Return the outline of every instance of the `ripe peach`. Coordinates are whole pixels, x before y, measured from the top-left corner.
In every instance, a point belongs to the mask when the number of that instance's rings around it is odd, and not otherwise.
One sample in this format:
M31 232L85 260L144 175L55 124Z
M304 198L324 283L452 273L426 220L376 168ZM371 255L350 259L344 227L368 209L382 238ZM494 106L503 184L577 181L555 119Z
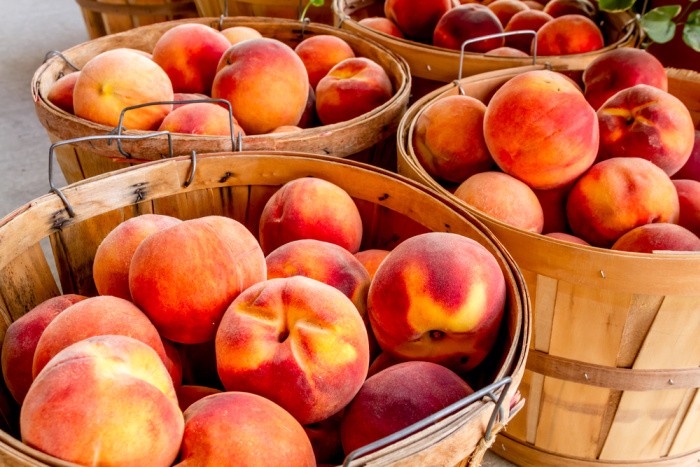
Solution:
M94 336L110 334L127 336L139 340L153 348L161 359L164 366L167 359L162 341L156 329L145 314L132 303L127 300L111 296L96 296L79 301L66 308L47 325L37 343L34 355L32 372L35 377L57 353L75 342Z
M283 125L296 125L302 116L308 97L308 75L302 61L292 48L280 41L270 38L249 39L230 47L223 55L218 65L211 92L212 97L227 99L233 107L234 116L247 135L263 134Z
M464 95L454 95L437 100L426 107L416 118L412 139L412 143L416 158L430 176L441 180L457 183L462 182L473 174L489 170L495 165L486 145L483 128L486 105L476 98Z
M336 65L319 81L315 90L316 94L316 112L323 126L353 119L369 112L389 101L393 95L393 86L387 73L379 64L365 57L347 58Z
M341 424L341 440L345 452L349 453L361 447L390 435L441 410L473 393L473 389L454 372L438 364L421 361L414 361L396 364L368 378L357 395L346 409Z
M368 378L381 371L389 367L402 362L406 361L386 352L382 352L371 362L368 372Z
M1 362L2 372L6 386L13 398L21 405L33 379L32 367L35 350L42 333L49 324L57 315L70 306L86 298L82 295L66 294L47 299L10 324L7 328L2 345Z
M484 119L484 134L486 143L493 158L503 171L523 181L534 189L551 189L561 187L575 180L594 163L599 143L599 132L596 114L579 89L570 79L556 72L545 70L534 70L516 75L498 89L488 104Z
M293 180L283 185L268 201L264 207L259 223L259 240L261 248L266 255L285 243L302 239L315 239L337 244L353 253L359 251L363 229L361 216L355 203L345 190L330 182L316 178L306 177Z
M165 358L164 363L167 370L171 377L174 386L177 390L182 386L183 372L182 361L180 355L179 350L175 344L167 339L161 338L165 354Z
M545 5L543 11L556 18L562 16L572 14L576 14L584 16L592 20L594 20L597 13L597 9L595 4L588 0L548 0Z
M404 38L404 35L394 22L385 17L368 17L362 19L358 21L358 24L377 31L399 38Z
M219 61L231 44L227 38L214 28L198 23L178 24L165 32L156 42L153 49L153 61L159 65L167 74L170 78L174 92L210 94L212 85Z
M700 251L700 238L689 230L677 224L660 222L648 224L636 227L622 235L612 246L611 249L623 251L645 253L652 253L656 251L668 250L677 251Z
M389 250L377 249L368 249L366 250L359 251L354 255L368 272L370 276L370 280L373 278L379 266L389 253Z
M187 105L193 102L186 102L189 101L199 100L206 99L210 99L208 95L197 93L174 93L173 100L176 102L173 106L173 111L182 106Z
M684 165L681 169L671 177L675 179L688 179L700 181L700 130L695 130L693 148L687 162Z
M169 77L159 65L132 49L119 48L103 52L90 59L83 67L74 87L73 100L75 115L100 124L115 127L119 124L120 116L124 108L147 103L173 100L173 88ZM162 120L172 109L172 104L146 106L125 112L122 121L123 126L130 130L155 130L160 124Z
M544 7L545 6L541 3L535 0L521 0L532 10L543 11Z
M660 89L664 91L668 91L668 80L666 70L658 59L644 50L630 47L620 47L605 52L597 57L586 66L582 75L585 97L595 110L599 109L603 103L619 91L640 84L646 84Z
M584 240L579 237L563 232L550 232L543 235L549 237L573 243L583 245L590 246L590 244Z
M692 180L678 180L674 179L672 181L678 193L680 210L679 213L678 224L686 228L691 231L696 235L700 236L700 181Z
M225 313L216 335L216 355L218 372L227 391L242 391L255 393L272 400L288 411L303 425L326 419L346 406L357 392L365 379L369 363L369 347L367 333L363 321L352 302L339 289L307 277L295 277L272 279L251 286L235 299Z
M131 294L129 290L128 275L132 257L136 249L145 238L155 232L180 223L182 221L172 216L157 214L144 214L126 220L115 227L99 244L94 257L92 269L93 280L99 294L115 296L127 300L131 300Z
M505 223L530 232L541 233L543 228L544 220L543 210L537 197L531 188L521 181L505 173L493 171L488 171L474 174L461 183L455 191L454 195L476 209L488 215Z
M485 52L486 55L494 56L511 57L529 57L528 53L514 48L503 46L505 47L501 47Z
M221 33L229 41L232 46L244 40L251 39L261 38L263 37L261 33L255 29L250 27L244 26L232 26L234 27L229 27L222 30Z
M304 110L300 119L296 126L305 129L317 126L321 126L316 113L316 95L314 90L310 85L309 87L308 95Z
M73 97L75 85L81 72L77 71L66 74L57 79L50 89L46 97L48 101L67 113L74 114L74 110Z
M58 458L83 465L129 465L170 466L175 461L183 434L184 422L170 377L158 355L151 347L133 338L116 335L105 335L93 337L74 343L57 354L37 376L26 397L20 413L21 440L27 445Z
M256 239L244 225L231 218L213 215L184 221L169 228L158 231L145 238L134 253L129 270L129 288L134 301L148 316L163 337L179 343L201 343L212 339L222 315L230 303L242 290L266 278L266 269L264 255Z
M469 3L453 8L442 16L436 26L433 35L433 46L457 50L461 50L462 45L465 41L493 34L503 33L503 27L497 16L486 6L474 3ZM471 52L485 52L502 46L506 43L504 37L495 37L488 39L482 40L466 45L464 50Z
M679 202L675 187L666 173L654 164L642 158L623 157L609 159L595 164L575 183L567 198L567 215L570 226L574 234L595 246L609 247L626 232L641 225L656 222L677 222L679 214Z
M305 425L303 427L312 445L317 464L327 464L335 466L343 464L344 455L340 435L340 425L344 411L342 410L326 419L316 423Z
M555 232L568 232L569 230L566 212L566 202L568 194L573 184L572 183L559 188L547 190L533 190L542 208L544 219L542 233Z
M494 0L486 6L494 13L501 23L504 29L509 21L516 13L529 10L529 7L519 0Z
M281 133L288 133L293 132L302 131L302 128L292 125L286 125L276 128L270 132L270 134Z
M530 9L516 13L504 27L504 32L529 31L533 31L537 32L542 26L554 18L543 11ZM510 35L505 38L505 45L517 49L530 54L532 49L532 42L535 37L532 33L524 33Z
M192 404L184 413L185 425L180 454L181 461L177 466L210 466L225 465L250 466L263 464L267 466L284 466L315 467L314 453L310 442L302 427L289 413L273 402L257 395L240 392L225 392L208 396Z
M429 39L432 35L436 25L442 16L452 8L452 4L451 0L437 0L433 1L415 0L386 0L384 3L384 13L385 17L392 21L403 33L406 36L413 39L422 40Z
M294 49L304 64L308 73L310 86L315 89L319 81L337 64L346 59L355 57L355 53L348 43L340 37L328 34L321 34L308 37L300 42Z
M224 389L218 374L216 363L215 350L215 343L213 339L199 344L176 344L181 359L183 375L182 377L183 385L190 385L211 387L223 390Z
M484 247L472 239L456 234L441 232L430 232L409 238L393 249L376 272L368 294L368 311L373 331L380 346L384 351L403 359L432 361L443 364L458 372L472 370L488 355L495 341L503 314L506 288L503 274L494 256Z
M218 389L206 386L192 385L181 385L177 390L178 405L183 412L191 405L201 399L213 394L221 393L222 391Z
M177 133L222 136L230 136L233 126L233 132L236 137L239 133L245 137L245 133L233 116L229 113L228 109L209 101L208 103L193 103L179 107L171 112L166 116L158 129L160 131L168 131L172 133Z
M604 38L600 29L592 20L582 15L574 14L569 14L554 18L545 24L538 30L536 42L537 54L541 56L558 56L584 53L598 50L604 47Z
M598 160L604 160L614 157L639 157L650 161L662 169L670 176L677 172L688 160L692 151L694 142L694 128L692 118L688 109L681 100L667 92L645 84L639 84L620 91L607 100L597 111L600 133L600 141Z

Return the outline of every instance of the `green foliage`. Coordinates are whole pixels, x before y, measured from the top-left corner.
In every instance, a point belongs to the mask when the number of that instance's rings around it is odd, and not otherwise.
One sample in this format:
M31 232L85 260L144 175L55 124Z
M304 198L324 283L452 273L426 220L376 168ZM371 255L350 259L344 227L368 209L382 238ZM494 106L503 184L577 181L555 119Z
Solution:
M620 12L628 10L632 8L636 0L599 0L599 8L604 11L611 12Z
M324 5L324 0L309 0L303 10L301 14L300 19L302 21L304 21L307 12L310 6L320 7Z
M643 15L640 23L643 30L652 41L659 43L665 43L670 41L674 37L676 29L676 25L673 20L681 11L680 5L672 5L653 9Z
M696 10L689 15L683 31L683 40L687 45L696 51L700 52L700 10Z

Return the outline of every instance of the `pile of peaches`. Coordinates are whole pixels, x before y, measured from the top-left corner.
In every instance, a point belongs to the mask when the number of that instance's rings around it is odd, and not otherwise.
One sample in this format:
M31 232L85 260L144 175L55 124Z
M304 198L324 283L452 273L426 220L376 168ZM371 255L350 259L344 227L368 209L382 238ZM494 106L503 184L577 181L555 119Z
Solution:
M586 67L579 83L561 73L545 70L527 71L514 76L497 89L488 104L467 95L452 95L429 103L415 118L411 143L415 157L428 174L463 201L493 218L520 229L580 244L631 252L648 253L661 250L700 251L700 134L686 105L668 91L667 71L654 56L641 49L619 48L602 54Z
M464 46L465 51L499 56L526 57L531 55L556 56L584 53L602 49L605 45L605 39L599 25L597 2L589 0L489 0L483 1L461 0L461 4L455 0L387 0L384 4L384 17L377 16L360 19L357 23L393 36L448 49L461 50L463 42L471 41ZM477 40L479 37L503 34L508 34Z
M92 271L98 295L90 297L66 294L45 301L9 325L2 347L2 371L9 391L20 405L20 438L27 445L58 458L84 465L232 465L307 466L341 462L347 453L405 427L474 393L468 381L494 347L506 300L505 278L494 256L478 242L454 233L428 232L407 238L392 250L360 250L363 223L354 200L339 186L318 178L299 178L282 185L265 204L256 235L235 219L213 215L187 220L147 213L122 222L105 237L96 250Z
M392 82L383 67L369 58L357 56L351 46L340 37L324 34L307 37L294 48L276 39L264 37L256 30L245 26L235 26L220 31L198 23L178 25L168 30L157 40L151 53L128 48L119 48L102 52L93 57L78 71L66 74L57 80L48 93L47 99L62 110L93 122L117 128L124 108L151 103L159 103L124 111L122 125L126 129L220 136L239 136L299 131L305 128L342 122L363 115L390 100L394 93Z

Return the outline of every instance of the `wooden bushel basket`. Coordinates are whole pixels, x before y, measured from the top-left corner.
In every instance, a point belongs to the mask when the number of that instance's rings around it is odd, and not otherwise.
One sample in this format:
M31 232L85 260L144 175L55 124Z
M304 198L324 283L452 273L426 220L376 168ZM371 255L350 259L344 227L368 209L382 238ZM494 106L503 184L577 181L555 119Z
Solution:
M209 17L222 15L227 16L252 16L299 19L306 5L309 0L195 0L200 16ZM310 6L305 16L315 22L332 25L334 18L329 0L320 7Z
M32 82L32 91L37 115L52 142L109 133L113 128L86 120L61 110L46 99L47 92L59 77L72 70L65 59L80 69L91 58L104 51L122 47L128 47L149 52L164 32L180 24L198 23L221 29L238 25L256 28L263 36L277 39L294 47L304 38L322 34L330 34L344 39L355 51L356 55L369 58L380 64L388 73L394 88L394 96L381 106L359 117L343 122L310 128L297 132L247 136L242 138L243 150L271 150L308 152L335 157L346 157L390 169L396 166L395 132L401 117L407 108L410 90L410 75L406 61L384 47L352 33L326 25L314 23L303 25L298 21L270 18L235 17L231 18L202 18L160 23L89 41L62 52L63 58L55 55L36 70ZM124 142L122 153L116 145L101 141L58 147L58 161L66 179L70 183L147 160L157 160L168 156L170 148L168 139L161 137ZM231 137L177 134L172 137L172 148L175 154L182 154L230 151L234 150ZM149 132L128 131L124 134L143 135ZM134 157L128 158L125 153Z
M631 253L578 245L515 228L477 211L450 194L448 187L442 186L423 169L410 146L411 137L417 115L433 101L458 92L456 85L447 85L422 98L409 108L399 127L399 172L427 185L470 210L492 231L514 257L526 280L533 304L533 335L521 391L528 402L492 447L493 452L519 465L530 466L639 466L696 465L700 456L700 321L700 254L675 252L648 254ZM688 106L696 126L700 121L700 74L686 70L667 69L670 90ZM517 74L541 67L526 67L520 69L496 71L463 79L460 84L466 94L487 102L502 84Z
M331 159L312 154L243 152L182 156L143 164L78 182L26 204L0 220L0 311L3 315L1 337L8 325L39 303L60 293L96 294L92 276L92 263L97 246L114 227L126 219L145 213L167 214L184 220L209 215L222 215L238 220L256 235L263 205L282 184L300 177L318 177L336 184L352 195L360 211L364 230L362 248L392 248L406 238L428 231L449 231L470 237L484 246L495 256L505 276L507 287L506 309L497 344L473 383L475 389L490 388L491 394L435 420L418 431L382 449L355 459L346 465L363 465L371 459L379 465L399 463L403 465L478 465L487 447L519 407L508 409L523 374L530 333L530 304L523 278L506 250L478 220L444 196L435 194L423 185L394 173L365 164L344 159ZM4 465L67 465L20 442L18 435L18 408L2 381L0 386L0 462ZM54 278L40 243L51 245L59 282ZM495 399L501 402L498 420L490 427L496 405Z

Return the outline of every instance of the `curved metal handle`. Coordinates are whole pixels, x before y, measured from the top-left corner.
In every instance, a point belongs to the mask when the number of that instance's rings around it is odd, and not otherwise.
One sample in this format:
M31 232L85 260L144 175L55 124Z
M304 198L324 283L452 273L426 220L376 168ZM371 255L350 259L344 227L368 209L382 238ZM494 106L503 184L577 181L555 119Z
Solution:
M50 58L54 57L58 57L62 59L67 65L75 71L79 71L81 70L59 51L55 50L52 50L46 53L44 58L43 63L46 63Z

